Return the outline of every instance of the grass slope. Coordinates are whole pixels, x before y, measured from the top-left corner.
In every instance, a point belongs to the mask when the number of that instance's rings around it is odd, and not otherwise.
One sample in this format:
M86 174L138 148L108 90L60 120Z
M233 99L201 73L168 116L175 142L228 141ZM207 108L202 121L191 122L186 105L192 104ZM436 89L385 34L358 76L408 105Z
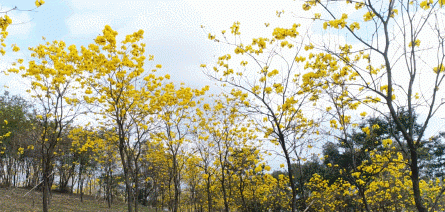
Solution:
M70 211L83 212L123 212L127 210L125 202L115 201L111 208L108 208L106 201L102 199L96 199L95 197L84 195L84 201L80 202L80 195L74 194L72 195L53 192L49 208L53 212L66 212ZM0 188L0 212L35 212L42 211L42 193L37 191L29 192L25 197L25 194L30 190L19 188ZM143 206L138 206L139 211L147 212L151 212L155 211Z

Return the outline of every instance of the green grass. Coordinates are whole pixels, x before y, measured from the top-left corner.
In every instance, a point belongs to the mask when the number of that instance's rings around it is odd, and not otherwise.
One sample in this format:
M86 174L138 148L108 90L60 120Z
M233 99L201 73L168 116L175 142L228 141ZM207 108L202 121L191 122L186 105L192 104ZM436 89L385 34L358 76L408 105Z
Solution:
M49 208L49 211L56 212L66 212L70 211L83 212L121 212L127 210L126 204L121 201L115 201L109 209L106 201L100 198L96 198L92 196L84 195L83 202L80 201L80 195L74 194L72 195L53 192ZM42 193L37 191L30 192L25 196L29 189L17 188L0 188L0 212L35 212L42 211ZM137 211L150 212L155 211L141 205L140 205Z

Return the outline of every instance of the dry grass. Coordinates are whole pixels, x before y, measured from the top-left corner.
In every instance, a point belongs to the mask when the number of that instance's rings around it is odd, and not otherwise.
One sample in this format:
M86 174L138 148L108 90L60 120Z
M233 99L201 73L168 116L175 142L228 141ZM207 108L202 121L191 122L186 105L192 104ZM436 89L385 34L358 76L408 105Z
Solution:
M83 212L119 212L127 210L125 202L115 202L109 209L105 200L101 199L96 199L95 197L84 195L84 201L80 202L80 196L76 194L71 195L58 193L53 192L49 209L49 211L56 212L66 212L70 211ZM25 194L30 190L19 188L0 188L0 212L33 212L42 211L42 193L37 191L30 192L25 197ZM143 206L139 206L139 211L150 212L155 211Z

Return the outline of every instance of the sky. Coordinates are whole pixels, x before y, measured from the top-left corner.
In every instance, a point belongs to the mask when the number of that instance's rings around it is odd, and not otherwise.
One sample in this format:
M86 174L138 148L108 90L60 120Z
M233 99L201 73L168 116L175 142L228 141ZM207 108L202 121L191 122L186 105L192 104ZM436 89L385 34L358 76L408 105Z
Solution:
M301 1L255 1L251 0L241 1L154 1L150 0L142 1L114 0L47 0L44 5L32 11L15 11L9 14L14 22L8 29L9 35L6 41L8 48L12 44L18 44L22 51L15 53L11 51L0 60L0 68L5 69L17 58L31 59L28 47L34 47L43 42L41 37L45 37L47 41L62 40L68 45L84 46L93 43L93 39L101 33L105 25L109 25L119 33L118 40L122 39L126 36L141 29L145 31L143 42L147 44L146 53L156 56L154 63L147 65L145 69L150 70L156 64L163 64L162 74L170 74L174 82L182 82L194 88L200 88L206 85L211 85L216 94L218 89L201 71L200 64L214 64L219 56L229 53L233 54L233 48L226 45L217 44L207 39L208 33L219 34L223 30L228 30L234 22L239 21L241 25L242 38L246 41L253 37L270 36L275 26L290 28L297 20L297 16L310 15L319 9L312 10L308 13L301 9ZM24 94L26 87L22 79L18 75L0 79L0 85L7 85L12 94ZM33 1L27 0L5 1L1 6L5 10L16 6L22 10L35 9ZM276 11L285 11L281 18L277 18ZM352 8L341 8L346 12L353 12ZM307 28L305 21L297 21ZM266 28L265 23L271 24Z
M7 55L0 60L0 66L3 70L16 58L20 57L31 60L27 48L43 43L42 36L48 41L57 40L64 40L67 45L74 44L78 46L91 44L94 38L101 33L105 25L109 25L119 33L118 40L122 39L126 35L142 29L145 33L143 42L147 43L146 54L155 55L155 64L162 64L164 70L160 73L170 74L173 81L182 82L191 87L198 88L214 84L203 75L199 66L204 63L214 63L218 57L229 52L228 46L218 45L206 38L208 33L216 34L229 27L236 21L240 21L243 34L246 37L270 35L271 31L266 31L264 23L277 23L281 25L285 24L276 16L276 12L292 7L298 12L301 7L299 3L292 1L153 1L134 1L114 0L110 1L98 0L47 0L44 5L31 12L27 11L15 11L10 14L14 24L8 28L9 34L7 41L8 46L15 43L23 50L18 53L8 51ZM23 93L24 89L23 83L19 83L20 79L16 78L1 79L0 83L8 86L12 93ZM17 0L3 3L2 7L6 9L14 7L24 10L35 8L33 1Z
M43 42L42 35L47 41L62 40L68 45L84 46L93 43L93 39L101 33L105 25L109 25L119 33L118 40L123 39L125 35L133 33L141 29L145 31L143 42L147 44L146 53L154 55L155 63L148 63L146 69L150 70L156 64L163 64L161 74L170 74L174 82L184 82L188 87L199 88L209 84L214 93L218 93L217 88L202 72L200 64L214 65L219 56L229 53L233 54L233 48L226 45L220 45L207 39L208 33L218 34L223 30L230 31L230 27L234 22L239 21L242 35L247 41L253 37L270 36L274 27L283 27L290 28L294 22L302 23L301 29L306 29L315 34L314 39L320 39L322 27L312 26L310 21L306 21L299 17L312 17L314 12L320 12L321 7L308 12L302 11L301 0L269 1L248 0L242 1L163 1L87 0L46 0L44 5L32 11L15 11L9 14L14 22L8 29L9 35L6 41L8 47L6 56L0 57L0 69L4 70L17 58L31 59L28 47L34 47ZM0 86L6 85L11 94L19 94L26 97L26 86L20 76L9 76L0 77ZM2 11L15 6L22 10L35 9L34 1L28 0L8 0L1 3ZM351 18L361 18L354 15L353 5L335 9L349 14ZM429 129L434 133L440 126L444 126L444 120L439 119L433 121L433 128ZM22 50L17 53L11 52L10 44L17 44ZM280 19L276 16L276 11L285 11ZM265 24L269 22L270 26L266 28ZM368 31L363 30L364 37Z

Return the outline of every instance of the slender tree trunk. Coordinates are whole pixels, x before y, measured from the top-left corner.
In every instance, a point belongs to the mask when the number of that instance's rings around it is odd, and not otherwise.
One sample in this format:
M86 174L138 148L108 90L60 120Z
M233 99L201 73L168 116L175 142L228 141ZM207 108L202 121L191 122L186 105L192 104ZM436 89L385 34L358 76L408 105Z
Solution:
M80 192L81 202L83 202L83 188L84 180L83 178L80 182Z
M92 195L92 181L89 177L88 184L89 182L89 195Z
M212 202L210 190L210 175L207 179L207 189L206 187L207 191L208 205L208 210L209 212L213 210L211 210L212 208Z
M286 147L284 138L281 134L280 137L280 142L284 153L288 168L288 174L290 186L292 191L291 206L291 211L294 212L296 211L296 189L293 177L291 163L290 159L289 154Z
M112 186L113 186L113 172L111 168L110 169L110 176L109 174L110 179L109 177L110 181L109 187L110 193L109 191L110 199L111 199L110 203L113 204L113 198L114 198Z
M222 165L222 172L221 185L223 193L224 206L224 210L225 212L229 212L229 208L227 198L227 194L225 184L226 184L225 181L225 175L224 171L225 173L224 165Z
M17 166L17 161L14 161L14 165L13 178L13 187L17 187L16 180L18 167Z
M412 175L411 174L411 179L413 186L413 190L415 201L416 206L419 212L427 212L427 209L422 205L422 201L421 196L419 182L419 177L418 158L417 151L414 149L410 149L411 161L411 166L410 164Z
M50 178L51 166L49 153L51 150L50 151L49 149L48 154L43 154L43 161L42 159L43 165L43 199L42 197L43 203L43 212L48 212L49 198L49 192L51 188L50 185ZM43 148L42 151L43 153Z
M130 182L129 173L129 161L126 160L126 157L124 151L124 142L125 142L122 137L120 140L119 152L120 150L121 159L124 171L124 176L126 188L127 200L128 212L133 212L132 194L132 190Z
M43 187L42 208L43 212L48 212L48 193L47 189L48 185L48 180L46 163L46 159L44 149L44 145L42 145L41 154L42 152L42 159L43 177Z
M79 167L78 183L78 192L80 192L81 203L82 201L83 203L83 181L82 177L83 167L82 162L81 160Z
M48 189L48 180L46 171L44 171L43 176L43 182L44 180L43 185L43 212L48 212L48 195L49 193L47 187ZM44 169L46 169L45 166Z
M243 181L242 174L239 175L240 179L240 183L239 188L242 201L243 209L245 211L247 211L247 207L244 196L244 186Z
M139 194L139 190L138 185L139 187L138 169L139 169L137 160L138 159L134 160L135 167L134 174L135 191L135 196L134 200L135 206L134 211L137 212L138 210L138 204Z
M161 208L159 209L163 210L164 206L165 198L165 193L164 195L165 192L163 188L161 191ZM169 187L170 189L170 186Z
M71 166L71 167L70 171L72 176L71 181L72 182L71 185L70 194L73 194L73 190L75 177L75 171L74 173L75 169L75 165L74 162Z
M110 169L112 168L108 168L106 176L106 197L109 209L110 207L111 209L111 171Z
M178 212L179 204L179 187L178 172L177 168L178 169L177 165L176 156L177 155L173 154L173 173L174 191L174 199L173 212Z
M9 157L7 164L7 187L10 187L11 186L12 172L12 157Z

